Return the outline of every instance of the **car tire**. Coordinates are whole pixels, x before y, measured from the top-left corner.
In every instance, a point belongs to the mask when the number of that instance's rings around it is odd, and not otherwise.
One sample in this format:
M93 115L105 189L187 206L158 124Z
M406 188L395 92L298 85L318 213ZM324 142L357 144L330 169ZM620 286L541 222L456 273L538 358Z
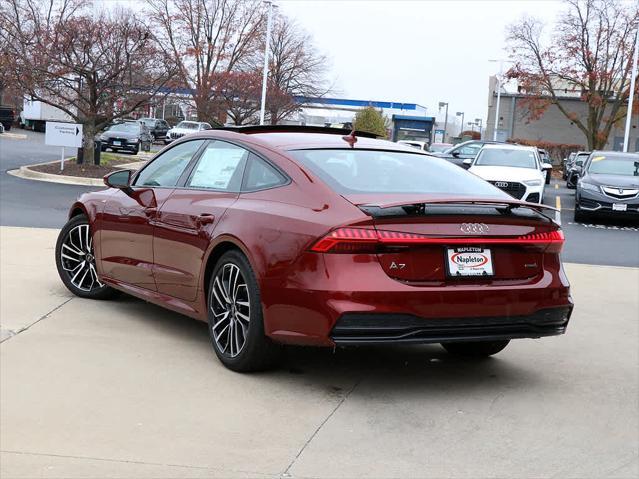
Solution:
M59 276L66 287L75 295L83 298L94 299L109 299L118 294L115 290L102 283L98 279L90 227L87 217L83 215L77 215L68 221L59 234L55 247L56 263Z
M551 180L551 176L552 176L550 171L548 171L546 177L545 185L546 184L550 184Z
M246 257L239 251L233 250L226 253L217 261L208 286L207 309L210 339L214 350L218 358L228 369L238 372L247 372L265 370L271 368L278 358L282 348L265 335L261 300L259 288L255 275Z
M510 340L496 340L494 341L460 342L441 343L449 354L466 357L486 357L491 356L500 352L509 344Z
M136 155L138 154L140 150L140 147L139 142L135 147L134 149L129 151L132 155Z
M12 125L10 124L5 124L4 127L5 131L7 131L7 132L11 130Z

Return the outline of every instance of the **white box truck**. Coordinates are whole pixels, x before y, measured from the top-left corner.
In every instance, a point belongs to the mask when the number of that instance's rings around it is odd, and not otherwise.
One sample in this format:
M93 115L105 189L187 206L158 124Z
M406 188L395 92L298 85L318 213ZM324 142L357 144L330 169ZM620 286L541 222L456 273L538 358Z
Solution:
M23 110L20 115L20 126L24 128L36 131L45 132L46 121L62 121L64 122L73 121L69 115L60 109L45 103L25 98L23 104Z

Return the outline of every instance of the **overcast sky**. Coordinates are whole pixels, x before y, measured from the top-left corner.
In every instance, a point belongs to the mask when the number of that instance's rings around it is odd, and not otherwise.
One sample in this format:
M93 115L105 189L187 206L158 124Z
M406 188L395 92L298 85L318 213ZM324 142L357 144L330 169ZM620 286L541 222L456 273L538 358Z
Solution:
M488 59L505 58L504 43L506 26L525 15L534 15L551 22L565 7L560 0L419 0L408 1L392 0L276 0L282 12L294 19L313 36L317 48L330 58L330 77L335 79L336 96L354 99L411 102L426 106L430 115L437 116L439 101L449 102L449 116L464 110L466 121L487 117L488 77L500 68Z

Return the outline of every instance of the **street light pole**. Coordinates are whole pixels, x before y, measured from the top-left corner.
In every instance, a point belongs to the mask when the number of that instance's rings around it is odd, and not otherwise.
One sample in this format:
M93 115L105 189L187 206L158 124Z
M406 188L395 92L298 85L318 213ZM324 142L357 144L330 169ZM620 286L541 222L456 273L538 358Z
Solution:
M273 4L273 0L263 0L267 5L268 10L267 17L267 27L265 45L262 90L261 98L260 119L260 125L264 125L265 115L265 107L268 73L269 50L270 46L271 27Z
M623 149L623 152L628 152L630 128L631 124L632 110L634 98L634 94L637 72L637 67L639 51L639 23L637 26L637 31L635 35L635 44L631 77L630 91L627 110L625 129Z
M481 139L483 123L483 119L479 118L476 118L475 121L479 128L480 138Z
M461 116L461 126L460 137L463 132L464 126L464 119L465 113L463 112L458 112L457 111L456 116Z
M500 59L498 60L488 60L491 62L499 62L499 73L497 76L497 98L495 112L495 116L493 136L493 141L497 141L497 131L498 127L500 106L501 88L501 77L503 73L503 65L504 59Z
M445 105L445 121L443 137L443 142L446 142L447 125L448 113L448 108L449 104L446 102L439 102L439 112Z

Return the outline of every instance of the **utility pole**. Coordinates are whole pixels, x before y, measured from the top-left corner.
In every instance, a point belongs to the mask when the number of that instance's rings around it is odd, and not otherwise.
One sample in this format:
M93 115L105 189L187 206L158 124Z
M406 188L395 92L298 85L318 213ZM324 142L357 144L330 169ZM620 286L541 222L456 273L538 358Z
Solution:
M503 67L504 59L492 59L488 62L499 62L499 74L496 76L497 80L497 99L495 109L495 116L493 136L493 141L497 141L497 130L499 125L499 121L501 89L501 84L503 72Z
M627 110L623 148L623 152L628 152L631 121L635 87L636 81L639 50L639 24L637 24L637 30L635 34L635 44L631 77L630 90Z
M445 107L445 121L443 137L443 142L446 142L447 125L448 113L448 108L449 104L446 102L441 102L440 100L439 105L439 111L441 111L441 108Z
M480 138L481 140L482 133L483 121L484 120L480 118L476 118L475 121L479 128Z
M271 29L272 17L272 13L274 6L273 0L263 0L267 5L268 10L267 17L267 27L265 43L262 89L260 115L260 125L264 125L265 115L265 107L268 73L268 67L270 43Z
M456 116L461 116L461 125L460 138L464 128L464 119L465 113L463 112L458 112L457 111Z

